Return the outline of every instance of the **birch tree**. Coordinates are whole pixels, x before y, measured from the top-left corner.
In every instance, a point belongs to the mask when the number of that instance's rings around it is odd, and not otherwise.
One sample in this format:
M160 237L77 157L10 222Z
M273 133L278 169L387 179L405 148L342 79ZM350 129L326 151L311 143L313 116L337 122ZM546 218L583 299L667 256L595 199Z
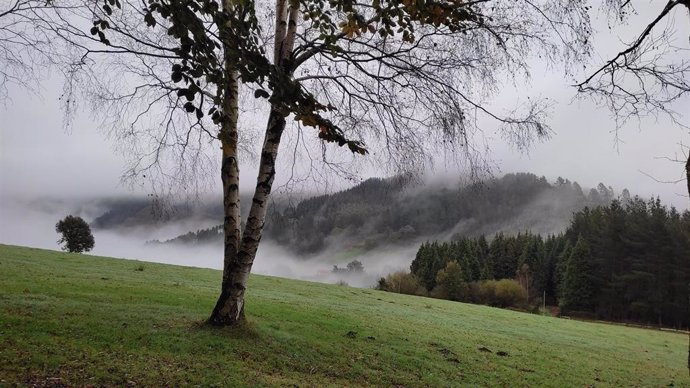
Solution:
M44 69L50 65L66 59L66 52L41 31L34 30L34 15L48 9L53 10L60 9L61 5L53 5L44 1L40 2L35 0L5 0L0 3L0 102L4 102L9 98L8 87L14 85L35 92L38 87L38 80L42 74Z
M119 135L136 153L129 176L157 175L181 186L187 183L183 178L201 173L209 166L207 152L219 144L222 151L220 167L223 188L225 245L221 293L208 322L215 325L233 325L244 319L246 285L261 238L283 133L300 130L325 144L331 143L350 153L396 165L401 170L420 170L439 149L469 161L470 168L478 168L483 149L474 142L474 135L483 130L495 131L521 148L551 132L546 122L549 102L528 98L510 109L495 110L490 103L506 84L530 78L530 61L537 59L566 72L590 55L588 7L580 0L509 1L505 0L377 0L361 2L348 0L277 0L272 6L251 0L61 0L75 5L69 12L41 13L39 25L72 45L81 55L79 61L69 64L66 100L73 104L79 87L111 128L120 128ZM239 164L243 136L241 96L247 91L267 107L256 186L243 231L240 223ZM188 170L162 168L171 161L188 166Z

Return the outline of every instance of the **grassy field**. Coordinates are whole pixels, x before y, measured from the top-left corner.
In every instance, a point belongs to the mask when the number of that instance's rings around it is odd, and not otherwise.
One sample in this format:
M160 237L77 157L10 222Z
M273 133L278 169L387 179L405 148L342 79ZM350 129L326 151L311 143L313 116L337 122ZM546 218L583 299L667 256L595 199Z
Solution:
M690 386L686 364L688 337L682 334L553 318L440 300L253 275L247 301L248 325L240 328L210 328L202 324L214 304L221 276L218 271L115 259L0 245L0 386L300 386L379 386L432 387L455 386L552 386L557 387Z

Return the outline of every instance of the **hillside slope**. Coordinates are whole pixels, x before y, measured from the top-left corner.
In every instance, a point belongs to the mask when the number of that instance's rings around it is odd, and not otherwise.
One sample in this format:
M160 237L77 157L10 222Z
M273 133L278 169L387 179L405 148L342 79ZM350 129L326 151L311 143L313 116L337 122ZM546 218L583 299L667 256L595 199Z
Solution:
M265 236L296 254L303 255L319 254L331 250L349 250L364 252L379 247L407 245L417 245L425 240L448 239L454 236L469 236L490 235L501 231L510 234L527 231L539 234L561 233L569 223L572 213L586 206L594 207L607 204L615 197L613 189L602 184L585 194L577 183L560 178L551 184L544 178L528 173L516 173L468 185L435 183L423 186L414 185L404 175L387 178L371 178L343 191L304 199L295 205L285 204L269 209L265 230ZM163 243L192 245L210 243L222 245L220 219L217 226L184 234L168 240Z
M242 328L215 329L201 325L214 303L221 275L219 271L105 258L0 245L0 385L71 386L160 386L191 385L218 386L460 386L690 386L686 365L687 336L682 334L566 320L438 300L360 289L260 276L251 277L247 306L249 324Z

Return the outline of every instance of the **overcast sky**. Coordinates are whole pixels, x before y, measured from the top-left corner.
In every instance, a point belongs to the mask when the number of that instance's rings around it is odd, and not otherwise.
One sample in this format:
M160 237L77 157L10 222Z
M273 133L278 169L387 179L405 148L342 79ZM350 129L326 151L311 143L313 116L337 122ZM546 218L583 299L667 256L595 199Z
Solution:
M493 150L490 157L496 161L502 172L524 171L546 176L551 180L561 176L577 181L584 187L592 187L602 182L612 186L619 194L623 187L643 196L659 195L663 202L687 209L689 202L684 183L667 184L656 181L673 181L683 177L683 166L661 158L681 156L680 142L690 145L688 130L673 125L664 119L629 124L619 132L619 143L614 135L615 125L608 111L589 102L572 102L575 92L563 74L535 74L532 86L526 88L525 93L551 98L556 102L550 122L556 132L550 140L535 145L527 155L514 150L498 139L491 141ZM95 196L131 193L120 184L120 177L125 167L124 158L113 150L113 144L97 130L97 123L85 112L79 116L70 133L64 132L58 98L61 91L61 80L55 77L45 80L40 97L10 85L10 98L0 110L0 199L4 202L12 198ZM603 32L597 35L596 58L610 57L617 47L621 47L617 37L608 35L607 24L603 22L597 24ZM645 3L638 16L632 20L630 31L640 31L642 22L651 18L656 9L665 1ZM686 12L676 15L678 44L687 48L690 35L689 24ZM242 187L251 187L254 183L250 169L244 168ZM441 162L435 172L439 174L458 174L451 169L444 169ZM686 98L675 108L690 107L690 100ZM501 100L511 100L512 95L502 95Z

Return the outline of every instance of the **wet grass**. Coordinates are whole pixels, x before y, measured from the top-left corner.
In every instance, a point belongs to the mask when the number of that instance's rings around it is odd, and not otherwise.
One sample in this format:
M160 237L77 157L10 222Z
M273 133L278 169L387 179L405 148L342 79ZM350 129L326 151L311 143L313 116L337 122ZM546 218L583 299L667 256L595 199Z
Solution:
M407 387L478 386L690 386L687 367L687 336L677 333L567 320L452 302L359 289L254 275L251 279L247 304L248 324L237 328L212 328L203 324L216 299L221 275L219 271L99 257L0 245L0 386L193 386L403 386Z

